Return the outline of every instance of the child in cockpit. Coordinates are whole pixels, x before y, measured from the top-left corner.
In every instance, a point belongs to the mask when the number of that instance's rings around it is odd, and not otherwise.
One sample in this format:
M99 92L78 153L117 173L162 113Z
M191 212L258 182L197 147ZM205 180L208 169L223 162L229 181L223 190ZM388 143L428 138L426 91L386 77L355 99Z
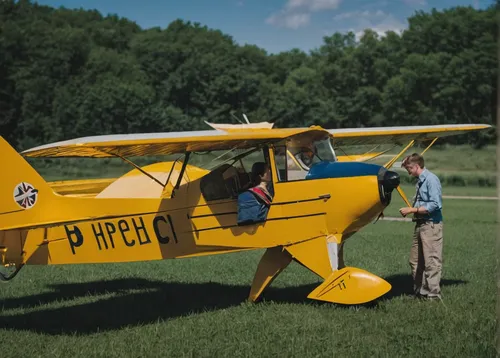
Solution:
M271 172L268 164L264 162L255 162L252 167L251 176L252 186L238 196L238 225L252 224L265 221L274 195L271 180Z

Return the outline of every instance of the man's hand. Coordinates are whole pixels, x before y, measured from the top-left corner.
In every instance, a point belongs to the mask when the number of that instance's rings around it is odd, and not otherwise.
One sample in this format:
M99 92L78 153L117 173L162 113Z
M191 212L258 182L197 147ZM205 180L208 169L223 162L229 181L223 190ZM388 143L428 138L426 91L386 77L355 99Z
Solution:
M415 213L415 208L408 207L404 207L399 210L402 216L406 217L408 214Z

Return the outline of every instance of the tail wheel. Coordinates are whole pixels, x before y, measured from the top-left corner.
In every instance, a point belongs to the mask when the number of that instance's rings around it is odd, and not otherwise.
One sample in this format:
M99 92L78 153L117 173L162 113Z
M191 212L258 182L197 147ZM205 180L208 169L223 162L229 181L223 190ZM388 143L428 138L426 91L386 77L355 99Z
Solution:
M0 266L0 282L7 282L14 278L24 265L24 264L17 265L13 264L8 264L10 265L4 265Z

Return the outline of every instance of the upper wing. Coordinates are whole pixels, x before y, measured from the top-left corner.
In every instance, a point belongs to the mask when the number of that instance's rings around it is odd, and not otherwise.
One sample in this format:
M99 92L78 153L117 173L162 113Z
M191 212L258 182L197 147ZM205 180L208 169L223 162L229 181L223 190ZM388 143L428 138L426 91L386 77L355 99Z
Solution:
M333 136L335 146L359 145L370 144L395 144L402 145L413 140L420 141L431 140L436 138L460 134L470 131L475 131L490 128L492 125L480 124L459 124L455 125L438 125L416 126L384 127L331 129L327 131Z
M243 128L239 130L215 130L157 133L106 135L80 138L43 145L22 152L23 156L32 157L97 157L163 155L196 151L227 150L237 148L249 148L260 144L273 143L289 137L303 135L320 137L330 133L333 137L335 146L391 143L400 144L414 140L429 140L434 138L460 134L464 132L490 128L490 125L478 124L457 125L412 126L396 127L350 128L325 130L320 127L272 129L268 128Z
M244 129L237 131L214 130L158 133L107 135L79 138L45 145L26 150L20 153L27 157L109 157L118 156L127 157L153 155L163 155L199 151L226 150L238 148L250 148L260 144L273 143L289 137L305 135L315 137L328 136L328 132L320 127L311 127L309 128L265 129Z

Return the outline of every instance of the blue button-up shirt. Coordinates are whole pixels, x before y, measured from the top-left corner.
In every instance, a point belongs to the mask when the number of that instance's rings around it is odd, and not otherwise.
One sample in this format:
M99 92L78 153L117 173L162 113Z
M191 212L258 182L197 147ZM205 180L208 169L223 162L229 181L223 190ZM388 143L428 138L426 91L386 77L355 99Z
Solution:
M443 220L442 213L442 190L439 178L428 170L424 169L422 173L419 175L419 179L416 188L416 200L413 207L425 207L429 214L416 214L415 217L419 219L423 219L430 220L434 222L440 222Z

